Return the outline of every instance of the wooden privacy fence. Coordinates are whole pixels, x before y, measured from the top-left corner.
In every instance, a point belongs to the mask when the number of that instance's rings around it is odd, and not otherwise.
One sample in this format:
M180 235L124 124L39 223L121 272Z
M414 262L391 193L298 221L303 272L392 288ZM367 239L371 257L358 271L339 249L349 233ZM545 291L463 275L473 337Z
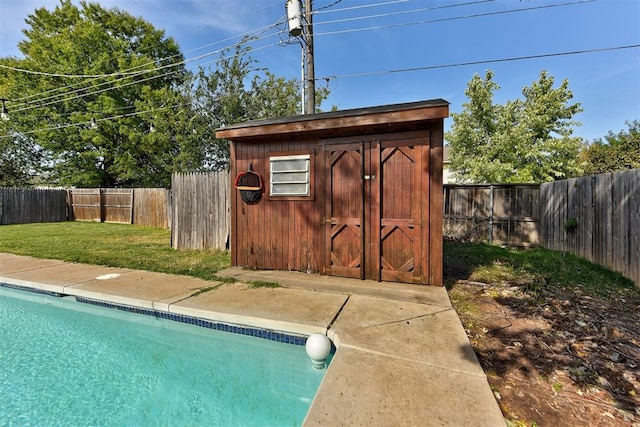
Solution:
M229 172L220 172L216 173L189 173L172 175L172 189L173 197L172 210L171 243L174 249L228 249L230 235L231 213L231 204L230 193L231 185Z
M170 191L162 188L109 189L98 188L90 189L72 189L68 190L69 195L70 219L80 221L113 222L140 225L158 228L169 228L170 220L169 215L171 211L170 206Z
M33 223L48 222L61 222L67 220L67 205L66 200L67 194L66 190L58 189L29 189L7 188L0 188L0 225Z
M542 244L547 248L570 252L621 273L640 286L640 168L627 171L591 176L541 184L541 224Z
M540 207L540 192L538 184L472 184L468 185L444 185L444 211L443 232L445 237L460 239L518 246L536 245L540 243L539 237Z

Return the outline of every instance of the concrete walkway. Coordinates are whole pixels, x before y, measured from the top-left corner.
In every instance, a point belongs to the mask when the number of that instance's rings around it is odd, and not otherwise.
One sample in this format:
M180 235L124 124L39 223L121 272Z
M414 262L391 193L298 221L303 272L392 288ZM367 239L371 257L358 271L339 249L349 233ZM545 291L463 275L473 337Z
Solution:
M481 368L444 288L373 282L288 272L256 271L230 268L219 274L237 278L234 284L219 284L189 277L31 258L0 253L0 283L32 288L119 304L296 334L326 333L338 349L307 415L304 425L341 426L504 426L505 422ZM282 287L252 287L246 284L251 281L276 282Z

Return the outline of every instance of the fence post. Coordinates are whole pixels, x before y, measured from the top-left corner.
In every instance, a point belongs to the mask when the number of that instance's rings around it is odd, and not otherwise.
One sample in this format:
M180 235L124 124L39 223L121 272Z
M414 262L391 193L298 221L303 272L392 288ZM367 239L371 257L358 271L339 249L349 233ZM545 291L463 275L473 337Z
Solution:
M489 234L488 238L489 244L492 244L493 240L493 231L494 209L494 186L492 183L490 186L490 202L489 229Z
M136 189L132 188L129 190L131 191L130 200L130 214L129 223L133 225L134 221L134 196L135 190Z

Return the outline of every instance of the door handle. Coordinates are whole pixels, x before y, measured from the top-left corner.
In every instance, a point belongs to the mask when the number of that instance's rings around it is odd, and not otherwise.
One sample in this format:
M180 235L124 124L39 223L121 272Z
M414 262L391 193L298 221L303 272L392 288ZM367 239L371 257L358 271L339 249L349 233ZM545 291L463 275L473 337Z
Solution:
M376 175L364 175L364 180L371 180L375 179Z

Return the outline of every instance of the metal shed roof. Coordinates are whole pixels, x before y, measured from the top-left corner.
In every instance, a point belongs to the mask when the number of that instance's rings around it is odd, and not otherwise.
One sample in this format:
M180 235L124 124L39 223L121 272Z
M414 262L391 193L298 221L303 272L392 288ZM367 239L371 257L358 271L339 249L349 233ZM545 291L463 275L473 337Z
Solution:
M449 109L449 103L442 99L422 101L337 111L270 119L257 120L226 126L216 130L216 137L230 139L232 140L270 135L302 133L320 133L328 131L341 129L379 127L378 126L407 124L448 117Z

